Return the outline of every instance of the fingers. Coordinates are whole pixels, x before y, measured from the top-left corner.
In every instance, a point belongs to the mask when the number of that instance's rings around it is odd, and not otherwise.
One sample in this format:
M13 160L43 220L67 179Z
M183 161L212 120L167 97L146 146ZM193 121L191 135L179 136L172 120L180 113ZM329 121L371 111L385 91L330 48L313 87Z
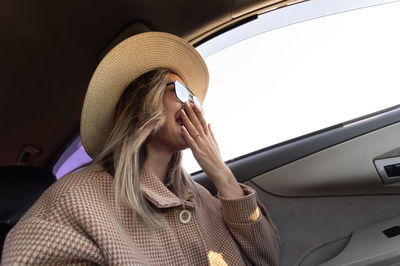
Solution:
M184 103L184 109L191 122L196 129L198 133L202 136L205 134L208 135L208 129L206 125L206 123L203 116L201 112L195 105L188 102Z
M196 105L192 104L194 112L196 115L200 123L204 133L207 135L209 135L209 129L206 122L202 112Z
M212 125L208 124L208 129L212 138L215 143L217 143L215 137L211 128L211 126Z
M187 144L192 151L198 150L197 149L197 145L195 141L191 135L188 131L183 125L182 128L183 136Z
M182 110L181 113L181 119L184 125L184 127L183 127L193 139L196 138L197 135L201 134L198 130L194 125L192 121L190 120L188 116L184 110Z
M212 138L213 142L214 140L214 145L216 146L218 153L219 155L220 153L220 151L216 140L212 130L211 127L210 123L209 125L208 123L208 129Z

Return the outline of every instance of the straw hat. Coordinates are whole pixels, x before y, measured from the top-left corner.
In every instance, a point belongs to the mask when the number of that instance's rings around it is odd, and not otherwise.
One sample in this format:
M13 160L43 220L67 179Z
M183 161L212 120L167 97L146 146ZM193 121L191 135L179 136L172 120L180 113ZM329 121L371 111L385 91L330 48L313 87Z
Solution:
M112 49L103 59L98 66L93 75L88 88L83 105L81 121L81 135L82 143L88 155L94 158L102 149L112 129L112 119L116 105L125 88L135 79L145 73L159 67L164 67L170 69L180 76L190 90L203 102L207 91L209 78L206 64L200 54L186 41L174 35L160 32L146 32L131 37L123 41Z

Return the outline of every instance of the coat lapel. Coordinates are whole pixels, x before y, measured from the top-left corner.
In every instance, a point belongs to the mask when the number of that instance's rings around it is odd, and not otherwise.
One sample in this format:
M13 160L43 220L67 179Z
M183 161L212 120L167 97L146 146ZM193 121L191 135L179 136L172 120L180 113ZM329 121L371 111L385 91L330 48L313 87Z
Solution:
M184 200L184 202L168 189L161 181L153 172L149 166L145 164L143 170L141 183L142 187L142 191L145 198L151 202L155 207L160 208L169 208L179 206L184 204L185 206L193 204Z

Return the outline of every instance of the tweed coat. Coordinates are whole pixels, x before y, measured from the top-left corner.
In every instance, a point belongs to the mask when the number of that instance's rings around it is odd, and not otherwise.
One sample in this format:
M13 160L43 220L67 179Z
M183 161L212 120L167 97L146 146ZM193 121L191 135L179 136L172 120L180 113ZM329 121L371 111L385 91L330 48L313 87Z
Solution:
M175 195L157 178L149 167L145 166L142 175L142 188L145 198L163 213L167 223L163 228L151 229L138 219L128 207L116 203L112 186L112 177L96 164L76 173L70 174L60 179L46 191L10 232L6 239L3 251L2 265L19 265L23 264L40 265L112 265L278 265L280 244L278 232L265 209L257 200L255 191L249 187L241 185L246 196L238 199L216 198L200 185L196 185L204 201L203 205L195 205L190 198L183 202ZM182 210L186 210L183 217Z

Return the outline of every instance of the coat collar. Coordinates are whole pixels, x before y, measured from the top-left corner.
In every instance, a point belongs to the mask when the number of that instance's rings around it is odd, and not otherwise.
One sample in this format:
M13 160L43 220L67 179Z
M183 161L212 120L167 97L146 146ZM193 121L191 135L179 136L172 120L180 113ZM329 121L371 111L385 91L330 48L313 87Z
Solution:
M167 208L179 206L183 205L190 207L194 207L194 203L187 201L187 199L183 201L170 191L153 172L149 165L145 164L143 168L142 174L142 178L141 182L143 195L148 200L157 208Z

